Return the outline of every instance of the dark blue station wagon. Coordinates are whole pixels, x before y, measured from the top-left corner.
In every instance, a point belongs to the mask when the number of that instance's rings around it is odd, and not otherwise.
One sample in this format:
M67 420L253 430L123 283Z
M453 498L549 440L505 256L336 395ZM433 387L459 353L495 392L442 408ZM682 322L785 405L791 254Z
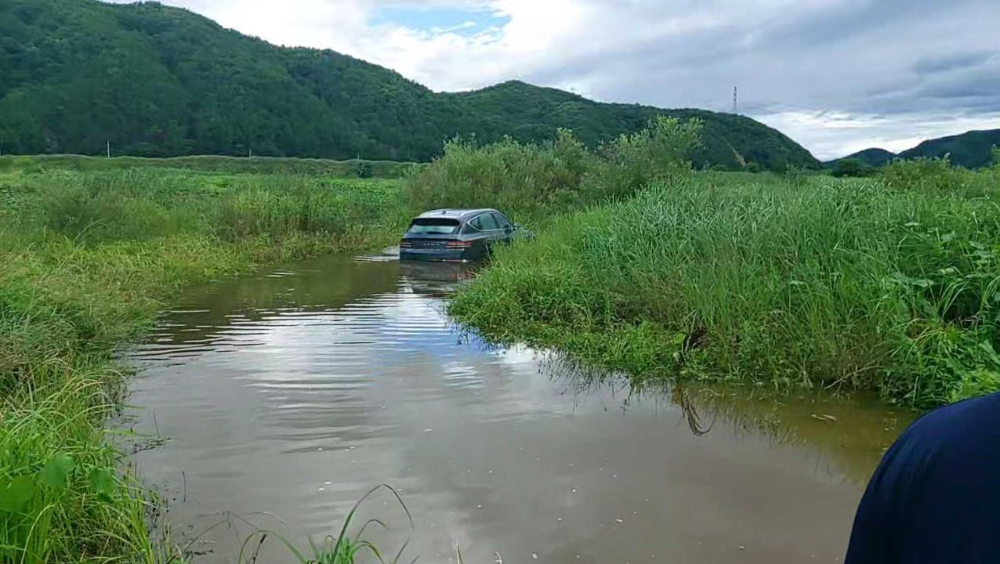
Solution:
M400 243L400 259L405 260L420 260L465 262L478 260L486 257L489 253L492 245L508 242L514 238L517 228L505 215L494 209L445 209L427 212L414 219Z

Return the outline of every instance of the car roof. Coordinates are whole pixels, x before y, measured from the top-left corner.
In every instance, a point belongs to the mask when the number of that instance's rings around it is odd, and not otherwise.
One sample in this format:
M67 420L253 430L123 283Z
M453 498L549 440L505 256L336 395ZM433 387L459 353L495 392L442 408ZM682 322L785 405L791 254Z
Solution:
M496 209L484 208L482 209L442 209L426 212L417 217L418 219L437 218L453 218L461 221L465 221L486 212L494 212L499 213Z

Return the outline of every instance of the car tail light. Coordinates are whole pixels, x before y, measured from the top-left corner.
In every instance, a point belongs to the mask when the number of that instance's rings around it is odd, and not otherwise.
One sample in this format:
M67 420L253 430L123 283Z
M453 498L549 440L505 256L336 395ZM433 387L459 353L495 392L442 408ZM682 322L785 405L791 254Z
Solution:
M446 245L448 249L461 250L469 249L475 244L471 241L449 241Z

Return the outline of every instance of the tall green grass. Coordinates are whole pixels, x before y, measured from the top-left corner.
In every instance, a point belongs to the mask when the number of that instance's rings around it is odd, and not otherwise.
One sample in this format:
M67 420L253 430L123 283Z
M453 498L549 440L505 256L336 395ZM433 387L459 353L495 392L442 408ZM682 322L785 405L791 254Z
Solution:
M398 183L287 175L236 175L180 170L135 169L82 172L17 170L0 175L0 332L0 562L152 562L172 559L172 552L151 542L148 526L157 506L135 481L103 424L119 407L128 371L114 360L113 348L138 337L150 326L157 311L187 284L242 272L263 264L336 250L376 247L392 240L405 220Z
M738 176L698 172L651 186L629 200L555 218L531 241L498 253L493 266L452 302L450 312L492 338L562 348L587 363L628 371L638 378L669 377L736 381L776 387L796 386L876 390L888 400L921 406L941 404L1000 389L998 317L1000 313L1000 209L996 203L996 170L977 174L934 162L892 164L881 178L846 181L823 177Z

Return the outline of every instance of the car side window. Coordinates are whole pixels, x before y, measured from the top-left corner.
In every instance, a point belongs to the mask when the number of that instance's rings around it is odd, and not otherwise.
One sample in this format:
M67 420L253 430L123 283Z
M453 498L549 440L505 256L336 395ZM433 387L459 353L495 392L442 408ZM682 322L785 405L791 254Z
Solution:
M499 229L507 229L512 227L509 221L503 215L498 213L493 213L493 217Z
M483 230L483 226L481 222L481 217L477 217L467 222L467 232L479 232Z
M482 226L481 229L485 231L494 231L499 229L497 224L492 213L487 213L478 217L473 221L479 220Z

